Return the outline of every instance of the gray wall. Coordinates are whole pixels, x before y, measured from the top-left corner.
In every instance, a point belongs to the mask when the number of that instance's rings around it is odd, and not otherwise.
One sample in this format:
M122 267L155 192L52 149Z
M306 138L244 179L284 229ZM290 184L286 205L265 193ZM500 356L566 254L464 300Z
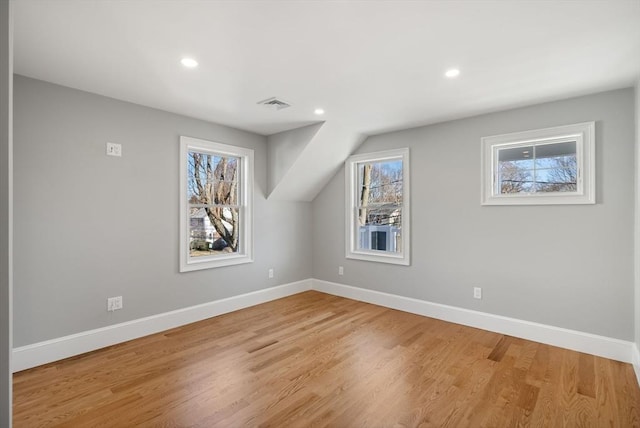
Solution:
M311 250L309 243L310 203L267 201L267 149L265 137L219 125L172 114L15 75L14 91L15 179L14 346L20 346L303 279L311 277ZM180 274L178 270L179 135L189 136L255 149L254 263ZM106 141L123 144L123 158L107 157L104 150ZM106 312L106 298L123 295L124 309L113 313ZM275 267L275 279L268 279L267 270Z
M12 197L11 193L12 179L12 88L13 70L12 3L7 1L0 1L0 8L0 427L10 427L12 423L11 409L12 395L11 354L12 348L12 309L11 300L12 278L12 254L11 250L12 216Z
M299 157L301 153L315 136L319 129L323 126L324 122L309 125L271 135L267 137L268 151L268 194L271 194L274 189L284 178L286 174Z
M526 320L627 340L634 339L633 233L634 219L634 97L631 88L470 118L370 137L357 149L358 154L408 146L411 152L412 206L412 265L407 267L344 259L344 170L340 170L313 202L313 272L315 278ZM597 168L597 205L572 206L480 206L480 139L485 136L588 121L596 120ZM472 299L473 286L483 287L483 300ZM337 276L338 265L345 266L344 276Z
M635 267L635 339L636 347L640 350L640 76L635 84L635 130L636 134L635 157L635 170L636 174L635 178L636 192L635 196L636 200L635 213L635 251L634 255Z

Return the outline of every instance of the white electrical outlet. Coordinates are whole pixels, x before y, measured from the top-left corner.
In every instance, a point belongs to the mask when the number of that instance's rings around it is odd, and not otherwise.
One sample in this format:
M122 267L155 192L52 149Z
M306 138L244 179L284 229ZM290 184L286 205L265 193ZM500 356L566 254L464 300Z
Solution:
M116 297L112 297L107 299L107 310L111 312L112 311L118 310L123 308L123 303L122 296L118 296Z
M478 287L474 287L473 292L473 297L476 299L482 299L482 288Z
M274 278L274 269L272 268L271 267L268 271L268 278L270 279Z
M110 156L122 157L122 148L121 144L107 142L106 145L106 154Z
M339 266L338 269L338 275L344 275L344 268L343 266Z

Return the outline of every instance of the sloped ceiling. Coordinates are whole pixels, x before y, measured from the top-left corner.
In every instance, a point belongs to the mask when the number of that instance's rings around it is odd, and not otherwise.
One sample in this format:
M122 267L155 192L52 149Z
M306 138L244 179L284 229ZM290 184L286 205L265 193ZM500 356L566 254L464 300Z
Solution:
M311 200L342 161L368 135L530 104L632 85L640 74L640 0L579 1L201 1L193 0L155 1L15 0L15 70L18 74L259 133L268 136L323 122L312 138L300 142L304 149L290 146L285 170L269 170L273 197L296 200ZM255 103L271 96L281 97L293 107L274 112ZM197 59L200 67L186 70L179 62L186 55ZM443 78L444 71L455 66L462 72L456 80ZM313 113L319 106L326 111L321 117Z

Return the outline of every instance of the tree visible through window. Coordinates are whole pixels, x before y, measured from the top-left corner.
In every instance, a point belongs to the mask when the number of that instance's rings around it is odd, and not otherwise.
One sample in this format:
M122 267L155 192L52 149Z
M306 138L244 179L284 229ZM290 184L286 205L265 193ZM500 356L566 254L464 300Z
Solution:
M361 185L359 197L358 218L361 238L358 243L358 249L400 252L402 248L401 242L402 238L403 171L401 158L376 162L363 162L358 164L358 174Z
M188 172L189 211L191 220L190 241L190 257L209 255L215 252L237 252L238 248L239 219L238 194L238 171L239 159L235 157L220 156L193 151L189 151L188 156L189 167ZM194 222L195 218L200 221Z
M402 264L409 264L409 260L408 185L408 149L402 149L370 154L354 155L346 161L346 172L349 185L347 195L347 258Z
M186 271L248 262L252 261L251 252L251 217L253 152L252 150L181 136L181 271Z
M493 136L482 138L482 205L534 205L557 204L595 204L595 122L581 123Z
M499 193L503 194L516 193L557 192L577 192L578 177L576 141L569 141L560 143L526 146L514 148L498 149L498 177L497 184Z

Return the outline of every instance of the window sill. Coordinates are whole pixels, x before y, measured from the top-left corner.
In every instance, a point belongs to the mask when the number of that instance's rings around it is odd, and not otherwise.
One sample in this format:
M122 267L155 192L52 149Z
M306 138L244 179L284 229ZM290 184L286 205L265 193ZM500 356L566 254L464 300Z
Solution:
M249 263L253 263L253 258L246 255L229 255L227 256L218 256L214 259L210 259L194 260L181 263L180 272L187 272L235 265Z
M555 194L543 195L532 193L524 193L522 194L516 194L500 196L491 196L482 201L481 205L485 206L524 205L579 205L596 204L596 200L585 195L569 195Z
M352 259L359 260L382 263L402 265L409 266L411 261L406 257L402 255L397 255L383 254L376 252L351 252L346 255L346 259Z

